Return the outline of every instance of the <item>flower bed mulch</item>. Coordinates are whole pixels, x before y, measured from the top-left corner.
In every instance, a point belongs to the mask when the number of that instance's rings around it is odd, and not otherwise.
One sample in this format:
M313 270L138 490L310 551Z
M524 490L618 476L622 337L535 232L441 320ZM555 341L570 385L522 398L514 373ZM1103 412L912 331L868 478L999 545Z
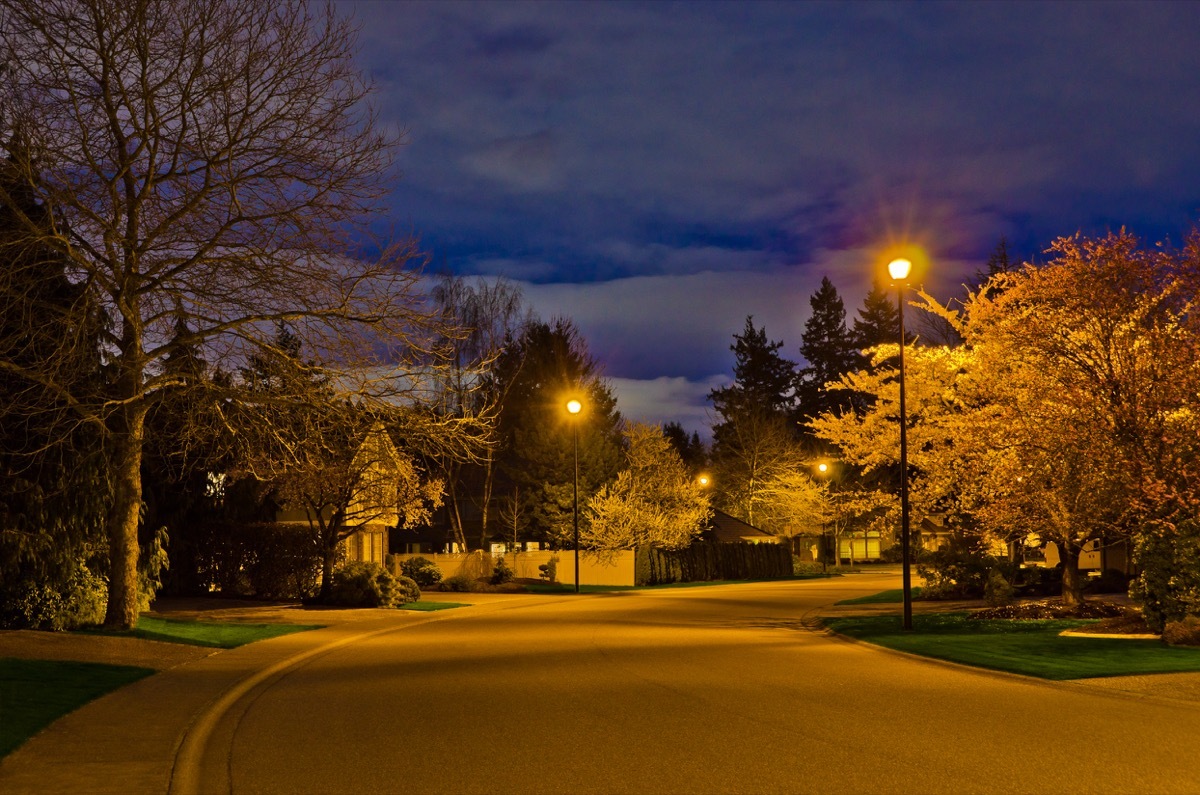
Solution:
M1089 627L1089 631L1116 634L1145 634L1150 632L1139 609L1130 606L1101 601L1087 600L1078 605L1063 605L1060 599L1046 599L978 610L971 613L971 619L1007 619L1011 620L1062 619L1099 619L1098 623Z

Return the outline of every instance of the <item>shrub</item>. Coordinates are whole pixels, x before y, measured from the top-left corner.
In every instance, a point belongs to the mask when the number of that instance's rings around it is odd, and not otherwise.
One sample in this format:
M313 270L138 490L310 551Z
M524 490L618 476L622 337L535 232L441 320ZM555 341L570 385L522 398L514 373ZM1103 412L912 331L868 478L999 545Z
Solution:
M825 572L825 568L821 563L801 560L798 556L793 556L793 575L806 575L821 574Z
M1200 518L1191 518L1177 523L1157 522L1143 528L1134 551L1142 572L1130 588L1131 596L1141 602L1147 625L1155 632L1163 632L1167 624L1181 621L1187 616L1200 614Z
M1097 577L1090 578L1085 582L1084 589L1087 594L1101 594L1124 593L1128 591L1130 578L1122 571L1110 568L1105 570Z
M395 577L396 598L394 604L396 606L413 603L419 601L421 597L421 587L412 579L405 576Z
M1200 646L1200 617L1188 616L1179 620L1168 622L1164 627L1162 633L1162 640L1166 643L1173 646Z
M506 583L511 582L514 576L514 572L507 564L504 558L501 557L496 560L492 574L489 581L493 585L500 585Z
M377 564L353 562L345 565L333 573L327 604L351 607L391 607L403 598L397 579L389 572Z
M1014 597L1015 589L1000 569L994 568L989 571L987 580L984 587L984 598L987 604L992 607L1000 607L1012 604Z
M473 590L474 583L472 579L462 574L457 574L443 580L441 584L445 590L453 592L468 592Z
M399 566L400 574L412 580L421 588L430 588L436 586L442 581L443 577L441 570L431 561L423 557L417 557L403 560Z
M1030 567L1018 569L1017 591L1023 596L1047 597L1060 595L1062 590L1062 566L1052 567L1030 566Z
M539 576L544 580L550 583L557 582L557 570L558 558L555 554L544 564L539 564Z
M61 631L96 625L103 622L107 600L107 584L104 578L92 572L84 562L79 562L73 573L59 583L49 579L29 580L13 583L11 587L0 586L0 627L12 629L35 629Z
M984 597L987 579L992 570L1002 570L1008 563L984 551L977 545L965 539L955 539L946 547L927 554L917 567L918 574L925 579L926 584L922 591L923 599L971 599Z

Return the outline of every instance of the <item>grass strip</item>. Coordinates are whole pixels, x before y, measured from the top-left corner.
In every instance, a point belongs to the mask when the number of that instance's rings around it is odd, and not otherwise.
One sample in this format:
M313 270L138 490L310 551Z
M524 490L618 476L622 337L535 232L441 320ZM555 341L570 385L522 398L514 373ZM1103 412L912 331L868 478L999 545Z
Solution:
M965 613L915 614L913 632L904 632L899 616L852 617L824 619L826 626L838 633L892 649L973 666L1054 680L1060 680L1158 673L1200 671L1200 649L1165 646L1159 640L1060 636L1063 630L1096 623L1084 620L972 620Z
M880 593L838 601L835 605L879 604L886 603L901 603L903 600L903 589L893 589L879 592ZM912 598L916 599L920 597L922 588L918 587L911 588Z
M229 622L223 623L175 620L141 616L134 630L119 632L100 630L82 630L90 633L139 638L158 641L215 648L229 649L258 641L298 632L321 628L322 625L259 624Z
M92 663L14 659L0 659L0 703L4 717L0 722L0 759L10 753L38 732L62 716L107 693L155 673L153 669Z
M468 603L425 601L423 600L402 605L397 609L419 612L430 612L449 609L472 606Z

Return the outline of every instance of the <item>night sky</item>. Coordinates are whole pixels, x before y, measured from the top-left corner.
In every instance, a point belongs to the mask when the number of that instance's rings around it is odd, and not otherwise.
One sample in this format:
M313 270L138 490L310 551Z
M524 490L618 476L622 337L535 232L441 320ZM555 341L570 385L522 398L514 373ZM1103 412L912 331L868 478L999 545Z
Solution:
M1002 236L1022 259L1038 256L1060 234L1099 234L1124 225L1148 241L1180 241L1200 217L1200 4L1186 2L884 3L351 2L341 1L362 22L360 64L374 79L382 119L405 131L389 222L394 230L417 233L434 269L515 280L540 316L573 318L615 390L624 416L658 422L676 420L707 435L706 392L731 379L731 340L749 314L796 359L811 294L826 274L839 287L852 320L887 245L907 239L923 245L931 258L925 285L946 298L984 263Z

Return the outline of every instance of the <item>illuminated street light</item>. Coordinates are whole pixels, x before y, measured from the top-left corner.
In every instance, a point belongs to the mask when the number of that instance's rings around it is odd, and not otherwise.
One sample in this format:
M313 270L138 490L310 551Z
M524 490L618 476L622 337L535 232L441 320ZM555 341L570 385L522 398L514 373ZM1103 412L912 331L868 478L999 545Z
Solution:
M899 397L900 429L902 575L903 603L903 630L912 630L912 605L910 559L910 523L907 460L907 434L905 364L905 336L903 315L904 293L912 265L908 259L898 258L889 263L888 272L897 285L899 329Z
M577 418L583 407L582 403L577 399L570 399L565 406L572 419L573 439L574 474L573 499L574 551L575 565L575 592L580 593L579 538L579 501L578 496L579 474L578 439L578 423Z
M697 482L701 487L705 488L709 486L711 482L710 476L702 472L697 478Z
M823 517L822 526L822 546L821 555L822 569L823 573L827 573L827 560L832 543L828 537L827 521ZM828 464L824 462L817 465L818 474L824 478L828 478L830 473ZM840 567L840 560L838 566Z

